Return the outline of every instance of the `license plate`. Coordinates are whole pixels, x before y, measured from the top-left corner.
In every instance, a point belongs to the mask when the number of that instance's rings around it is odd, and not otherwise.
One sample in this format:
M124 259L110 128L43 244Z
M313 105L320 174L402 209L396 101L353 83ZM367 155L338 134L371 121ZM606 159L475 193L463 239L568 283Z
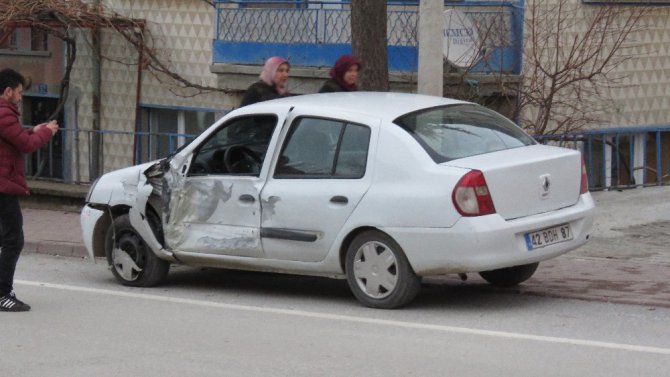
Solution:
M563 224L561 225L544 229L538 231L526 233L524 236L528 250L536 249L573 239L573 235L569 224Z

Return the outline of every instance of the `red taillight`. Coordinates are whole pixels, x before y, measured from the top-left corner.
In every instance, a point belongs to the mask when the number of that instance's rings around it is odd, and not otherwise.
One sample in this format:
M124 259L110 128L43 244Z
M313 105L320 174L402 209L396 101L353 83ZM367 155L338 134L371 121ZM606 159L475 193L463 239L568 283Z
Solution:
M456 186L452 194L452 199L455 206L461 215L466 216L478 216L492 214L496 212L492 199L482 172L477 170L472 170L462 177Z
M588 192L589 191L588 184L588 178L584 160L583 156L582 155L581 164L581 175L580 190L580 194L583 194Z

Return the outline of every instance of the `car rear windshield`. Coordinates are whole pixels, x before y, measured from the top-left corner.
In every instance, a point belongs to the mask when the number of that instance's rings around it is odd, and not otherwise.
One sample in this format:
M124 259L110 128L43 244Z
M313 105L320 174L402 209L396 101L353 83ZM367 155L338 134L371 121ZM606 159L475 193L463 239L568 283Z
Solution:
M535 144L536 142L519 127L503 116L493 111L478 105L470 104L461 104L427 109L407 114L393 121L412 135L433 159L436 163L440 163L470 156Z

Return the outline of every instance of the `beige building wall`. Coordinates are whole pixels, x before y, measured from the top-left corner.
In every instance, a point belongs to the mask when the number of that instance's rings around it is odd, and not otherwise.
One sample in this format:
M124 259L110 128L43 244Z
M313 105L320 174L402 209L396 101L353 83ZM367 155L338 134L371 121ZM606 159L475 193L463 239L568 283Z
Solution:
M605 91L604 111L592 114L600 121L589 124L586 128L636 127L652 125L670 125L670 7L648 7L648 12L638 24L639 30L631 34L622 51L629 58L623 61L610 75L619 79L613 88ZM562 0L526 0L526 26L524 32L525 52L529 53L530 35L529 24L532 18L531 7L534 2L540 3L545 10ZM578 0L563 0L566 6L577 8L579 16L586 17L606 5L585 4ZM572 28L565 31L563 49L568 50L571 37L578 33L586 33L586 23L582 20ZM526 56L524 63L524 74L528 75L531 67ZM639 6L627 5L628 9L632 9ZM527 115L535 113L530 109Z
M643 30L637 33L635 40L630 43L634 45L632 49L634 57L621 65L619 71L624 77L624 86L613 91L613 111L608 114L609 123L613 126L662 125L670 124L670 7L653 7L647 16L642 19Z
M138 55L134 48L112 31L104 30L102 34L101 101L101 129L110 132L103 136L104 144L103 173L133 164L134 139L131 135L119 134L114 132L132 133L136 129L136 104L187 109L204 109L223 113L233 107L234 103L225 94L213 92L201 94L193 90L180 88L174 81L167 77L157 77L146 70L141 70L141 85L138 99ZM212 61L212 45L215 23L215 12L213 7L201 0L102 0L103 5L109 10L128 17L146 21L146 27L159 57L171 67L173 72L196 84L217 87L217 76L210 72ZM78 106L76 123L80 129L91 130L93 125L92 99L93 87L91 81L93 66L90 44L91 36L89 31L79 31L78 36L78 51L76 65L72 75L72 82ZM87 182L90 143L82 138L79 142L79 156L87 156L79 159L79 180Z

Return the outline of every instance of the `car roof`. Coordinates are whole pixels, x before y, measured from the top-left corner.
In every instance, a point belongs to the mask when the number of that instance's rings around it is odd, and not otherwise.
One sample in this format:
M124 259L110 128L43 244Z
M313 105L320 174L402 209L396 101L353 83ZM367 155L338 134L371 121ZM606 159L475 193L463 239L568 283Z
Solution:
M363 114L391 121L402 115L425 108L456 104L469 103L463 101L442 97L405 93L383 92L339 92L337 93L330 93L299 95L272 100L246 106L250 111L253 107L257 109L279 106L283 108L290 107L307 107L315 109L321 107L327 108L331 110L338 110Z

